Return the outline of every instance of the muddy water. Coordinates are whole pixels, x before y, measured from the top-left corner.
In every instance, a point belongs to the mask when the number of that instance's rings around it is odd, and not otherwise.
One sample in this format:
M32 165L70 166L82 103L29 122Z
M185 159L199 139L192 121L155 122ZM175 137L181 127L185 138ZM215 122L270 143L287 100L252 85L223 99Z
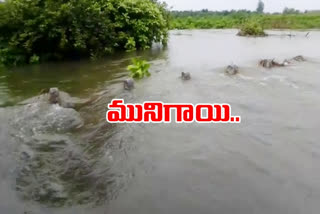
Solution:
M298 213L311 214L320 212L320 144L318 139L320 122L318 114L320 107L320 53L318 49L320 42L320 32L314 30L307 39L306 32L292 32L296 37L285 36L286 32L269 32L274 35L267 38L244 38L235 36L234 30L213 31L172 31L168 47L164 51L157 47L147 52L137 53L152 62L151 77L137 82L134 90L130 92L123 91L121 82L127 75L125 68L132 55L123 55L93 63L87 62L75 62L27 67L0 73L0 120L0 171L1 175L0 192L0 208L6 213L146 213L238 213L243 214ZM159 124L109 125L104 122L106 104L114 97L123 98L128 102L161 101L165 102L212 103L226 102L232 105L234 113L242 116L242 124L217 125L191 124ZM79 111L85 126L66 133L47 132L39 137L37 128L28 133L28 126L36 126L35 119L25 123L14 123L24 117L16 104L20 101L38 94L41 89L56 86L75 96L86 98L98 96L97 100ZM289 58L303 54L309 61L294 63L287 67L269 70L257 67L257 61L262 58ZM226 76L223 72L224 66L234 62L241 68L238 76ZM178 78L182 71L191 73L192 80L184 83Z

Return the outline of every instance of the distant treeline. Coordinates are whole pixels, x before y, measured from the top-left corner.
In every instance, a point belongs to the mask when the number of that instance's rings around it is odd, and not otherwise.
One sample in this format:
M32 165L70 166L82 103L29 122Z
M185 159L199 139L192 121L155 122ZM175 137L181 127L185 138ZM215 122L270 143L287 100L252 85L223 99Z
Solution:
M171 11L171 21L170 25L171 29L209 29L214 28L218 29L231 28L240 28L244 24L248 22L256 22L260 24L263 28L268 29L309 29L320 28L320 12L311 12L305 11L303 13L295 9L285 8L283 13L261 13L245 10L217 11L210 11L206 10L196 11Z

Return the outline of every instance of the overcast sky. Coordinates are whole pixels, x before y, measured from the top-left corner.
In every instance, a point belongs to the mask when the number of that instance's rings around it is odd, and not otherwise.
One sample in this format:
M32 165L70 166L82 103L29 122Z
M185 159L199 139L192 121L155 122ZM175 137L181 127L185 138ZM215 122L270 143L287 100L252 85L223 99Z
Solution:
M258 0L161 0L167 2L169 6L172 6L174 10L200 10L206 8L210 10L220 10L243 9L254 10L256 9ZM265 12L282 12L284 7L296 8L303 11L308 10L315 10L320 9L320 0L264 0L265 6Z

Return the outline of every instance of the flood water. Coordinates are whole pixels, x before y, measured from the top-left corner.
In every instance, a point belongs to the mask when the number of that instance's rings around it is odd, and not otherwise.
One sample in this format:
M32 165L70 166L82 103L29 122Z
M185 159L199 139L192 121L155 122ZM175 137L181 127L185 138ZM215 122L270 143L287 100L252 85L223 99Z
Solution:
M269 32L273 35L265 38L249 38L237 37L235 30L196 30L192 31L171 31L168 48L163 49L157 45L150 51L136 53L151 62L151 77L137 82L134 90L124 92L122 82L128 75L126 68L134 54L121 54L108 59L95 62L68 62L18 68L0 72L0 196L0 213L20 214L57 213L67 214L80 213L108 214L161 214L165 213L188 214L229 214L233 213L242 214L318 214L320 210L320 119L318 115L320 108L320 31L313 31L305 38L306 32L291 32L295 37L288 37L284 31ZM230 103L234 114L242 116L242 124L132 124L110 125L105 122L106 107L112 98L123 98L126 102L137 103L149 101L200 103ZM58 87L76 97L87 98L99 96L97 100L78 110L85 125L75 130L60 134L54 131L40 132L42 115L28 116L32 110L20 110L25 107L17 104L23 100L38 95L41 89ZM296 62L286 67L266 69L257 66L259 59L266 58L287 59L301 54L307 58L307 62ZM224 68L232 62L240 67L240 73L235 76L224 75ZM182 71L191 73L192 79L184 83L179 77Z

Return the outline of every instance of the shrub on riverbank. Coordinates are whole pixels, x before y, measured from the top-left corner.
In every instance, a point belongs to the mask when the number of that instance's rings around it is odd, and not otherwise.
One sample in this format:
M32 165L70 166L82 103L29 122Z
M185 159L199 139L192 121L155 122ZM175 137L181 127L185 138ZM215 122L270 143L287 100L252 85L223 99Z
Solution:
M161 42L166 43L168 30L168 15L165 6L154 0L72 0L68 1L60 0L8 0L0 5L0 63L7 65L14 65L40 61L69 59L68 58L90 57L97 58L111 53L115 50L126 50L145 49L150 48L153 42Z
M266 36L266 34L263 29L261 25L256 22L249 22L245 24L244 24L240 29L239 33L236 35L241 36L253 36L257 37L262 36Z

